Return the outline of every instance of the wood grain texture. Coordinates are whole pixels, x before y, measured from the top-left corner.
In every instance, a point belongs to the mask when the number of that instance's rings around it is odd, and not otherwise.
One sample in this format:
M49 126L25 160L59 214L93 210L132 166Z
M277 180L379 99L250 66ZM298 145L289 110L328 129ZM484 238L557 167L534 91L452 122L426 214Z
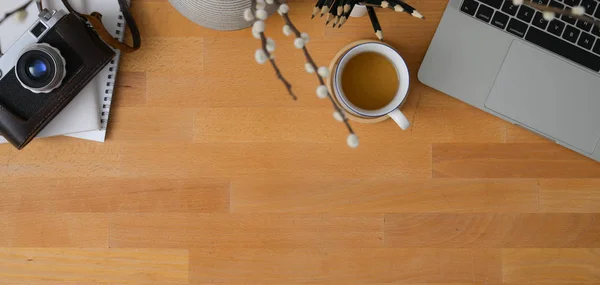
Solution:
M388 179L327 179L304 181L294 179L266 180L235 179L231 189L231 211L248 213L261 212L355 212L388 213L445 212L529 212L537 208L538 200L538 188L536 180L490 180L440 179L410 180Z
M108 247L109 222L109 216L105 214L82 213L78 214L64 213L5 213L0 216L0 247L63 247L86 248L104 248Z
M596 248L595 249L584 248L580 249L506 249L502 251L503 274L503 281L508 284L517 284L525 282L534 282L537 284L561 284L565 283L576 284L596 284L600 283L600 250Z
M352 284L353 282L361 284L382 283L434 283L442 281L450 283L463 283L481 281L473 279L480 277L478 270L486 270L481 265L485 262L496 263L492 258L500 258L499 254L485 258L475 250L421 249L366 249L362 248L344 249L272 249L268 250L254 249L237 250L217 249L199 249L191 251L190 264L191 268L190 277L192 281L204 282L211 281L218 283L238 283L250 279L260 281L261 284L306 283L320 282L325 284ZM500 272L496 266L495 275L499 276ZM481 262L478 266L474 266L474 260ZM233 271L225 269L229 267L237 269Z
M597 212L600 207L600 179L544 179L540 181L540 210L544 211L561 212L580 212L584 213L593 212Z
M248 30L220 32L194 25L163 0L133 0L132 8L144 40L140 52L123 55L116 81L107 142L102 144L63 137L37 139L21 152L0 144L0 285L227 285L359 285L401 285L600 284L600 165L538 136L421 84L415 76L448 1L440 0L406 0L428 18L424 21L389 10L377 11L387 41L402 54L411 72L410 94L402 109L413 125L403 132L390 120L377 124L352 124L362 143L357 150L346 148L346 129L333 119L330 103L316 97L317 79L304 71L304 57L293 45L293 39L281 34L282 19L276 15L267 21L266 33L277 42L276 59L299 99L293 102L269 65L257 65L252 55L259 45ZM291 16L300 30L310 34L309 50L319 66L326 66L339 49L356 40L374 39L368 17L352 19L341 29L324 28L322 19L309 20L314 0L290 0Z
M13 280L33 282L40 279L45 280L54 280L64 282L130 282L151 283L188 282L188 250L164 249L102 249L28 248L24 249L0 248L0 279L8 281Z
M600 247L600 226L598 214L421 214L390 214L385 216L385 242L387 246L398 247L457 247L510 248L545 247L554 248L587 247Z
M37 191L17 186L22 183L21 179L6 180L0 188L3 194L0 198L0 212L9 213L53 213L57 212L106 213L120 212L131 213L143 212L196 213L229 212L229 182L221 180L160 179L111 178L84 178L80 179L59 179L55 180L39 179L31 179L30 185Z
M488 178L600 178L600 164L573 152L566 152L560 145L543 143L473 144L447 143L447 144L433 144L433 177Z
M147 82L146 73L144 72L119 72L116 77L115 90L111 104L112 107L140 107L146 105ZM113 122L110 122L112 127Z
M214 247L235 248L273 248L352 247L381 247L383 243L383 215L378 214L368 215L311 215L291 214L287 215L273 214L224 215L218 214L114 214L111 221L110 247L173 248Z

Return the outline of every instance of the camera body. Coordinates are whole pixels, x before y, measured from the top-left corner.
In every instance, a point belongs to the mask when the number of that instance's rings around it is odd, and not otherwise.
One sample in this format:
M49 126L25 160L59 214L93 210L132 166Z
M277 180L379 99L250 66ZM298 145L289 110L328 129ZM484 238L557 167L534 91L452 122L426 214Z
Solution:
M0 132L11 144L20 149L32 140L114 57L115 53L80 16L60 10L43 10L39 15L39 19L20 37L0 59Z

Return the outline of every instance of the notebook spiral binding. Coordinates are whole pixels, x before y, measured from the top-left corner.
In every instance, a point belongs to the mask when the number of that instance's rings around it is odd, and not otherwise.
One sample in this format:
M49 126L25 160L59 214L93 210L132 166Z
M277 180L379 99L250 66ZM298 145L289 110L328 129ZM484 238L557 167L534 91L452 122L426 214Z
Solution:
M116 78L116 76L118 69L118 63L120 59L121 54L121 50L115 50L116 54L114 58L108 65L108 71L109 69L108 77L106 81L106 88L104 91L104 97L102 102L101 123L101 130L107 130L109 116ZM118 36L114 37L122 43L124 39L124 28L126 24L121 12L118 17L117 25L117 29L114 33Z

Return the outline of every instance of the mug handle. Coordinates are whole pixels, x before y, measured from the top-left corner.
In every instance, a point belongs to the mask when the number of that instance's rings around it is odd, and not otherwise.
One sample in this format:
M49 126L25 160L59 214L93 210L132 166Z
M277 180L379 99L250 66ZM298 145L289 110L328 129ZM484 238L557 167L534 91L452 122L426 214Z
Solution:
M399 109L396 109L389 113L388 112L388 116L390 116L402 130L406 130L410 127L410 123L407 118Z

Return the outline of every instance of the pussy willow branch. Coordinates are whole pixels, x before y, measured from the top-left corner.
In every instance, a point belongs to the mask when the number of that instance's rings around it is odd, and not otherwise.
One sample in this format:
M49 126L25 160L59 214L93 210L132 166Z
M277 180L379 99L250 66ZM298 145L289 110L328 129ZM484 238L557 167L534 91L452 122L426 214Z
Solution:
M349 124L347 116L345 114L339 107L333 98L331 94L327 90L327 96L331 102L336 112L338 112L342 117L344 123L348 130L350 134L354 134L354 132L350 124ZM318 67L312 58L305 45L302 49L307 61L313 68L319 81L320 85L326 86L323 78L317 73ZM288 13L282 13L281 17L282 16L285 22L291 29L297 38L301 38L301 33L294 25L291 21L289 17ZM278 6L286 2L277 0L275 2Z
M26 9L33 1L34 0L29 0L31 1L28 1L19 7L12 11L10 11L4 14L4 16L1 20L0 18L0 24L1 24L7 19L14 14L18 13L18 12L26 10ZM2 55L1 45L0 48L0 55Z
M0 24L1 24L8 18L14 14L18 13L18 12L26 9L33 1L34 0L30 0L21 6L12 11L5 13L4 17L1 19L0 20Z
M294 94L292 90L292 86L283 76L280 70L275 62L274 58L271 54L267 49L267 39L263 31L260 34L262 48L268 58L270 63L275 71L277 76L283 83L284 84L293 100L297 100L297 98L295 94Z
M534 8L541 11L545 11L554 12L555 14L562 15L566 15L579 20L585 21L594 25L595 25L600 28L600 21L597 21L592 18L588 16L582 15L583 16L573 14L571 9L565 9L565 10L558 8L541 4L534 2L531 0L525 0L523 4L532 8Z
M297 100L297 96L293 93L292 89L292 85L285 79L277 65L275 61L273 56L271 54L267 49L267 40L265 35L264 32L260 32L261 46L262 50L264 51L270 62L276 74L278 79L281 80L288 91L289 95L291 96L293 100ZM254 15L254 13L256 5L256 0L252 0L251 3L251 12L252 10Z

